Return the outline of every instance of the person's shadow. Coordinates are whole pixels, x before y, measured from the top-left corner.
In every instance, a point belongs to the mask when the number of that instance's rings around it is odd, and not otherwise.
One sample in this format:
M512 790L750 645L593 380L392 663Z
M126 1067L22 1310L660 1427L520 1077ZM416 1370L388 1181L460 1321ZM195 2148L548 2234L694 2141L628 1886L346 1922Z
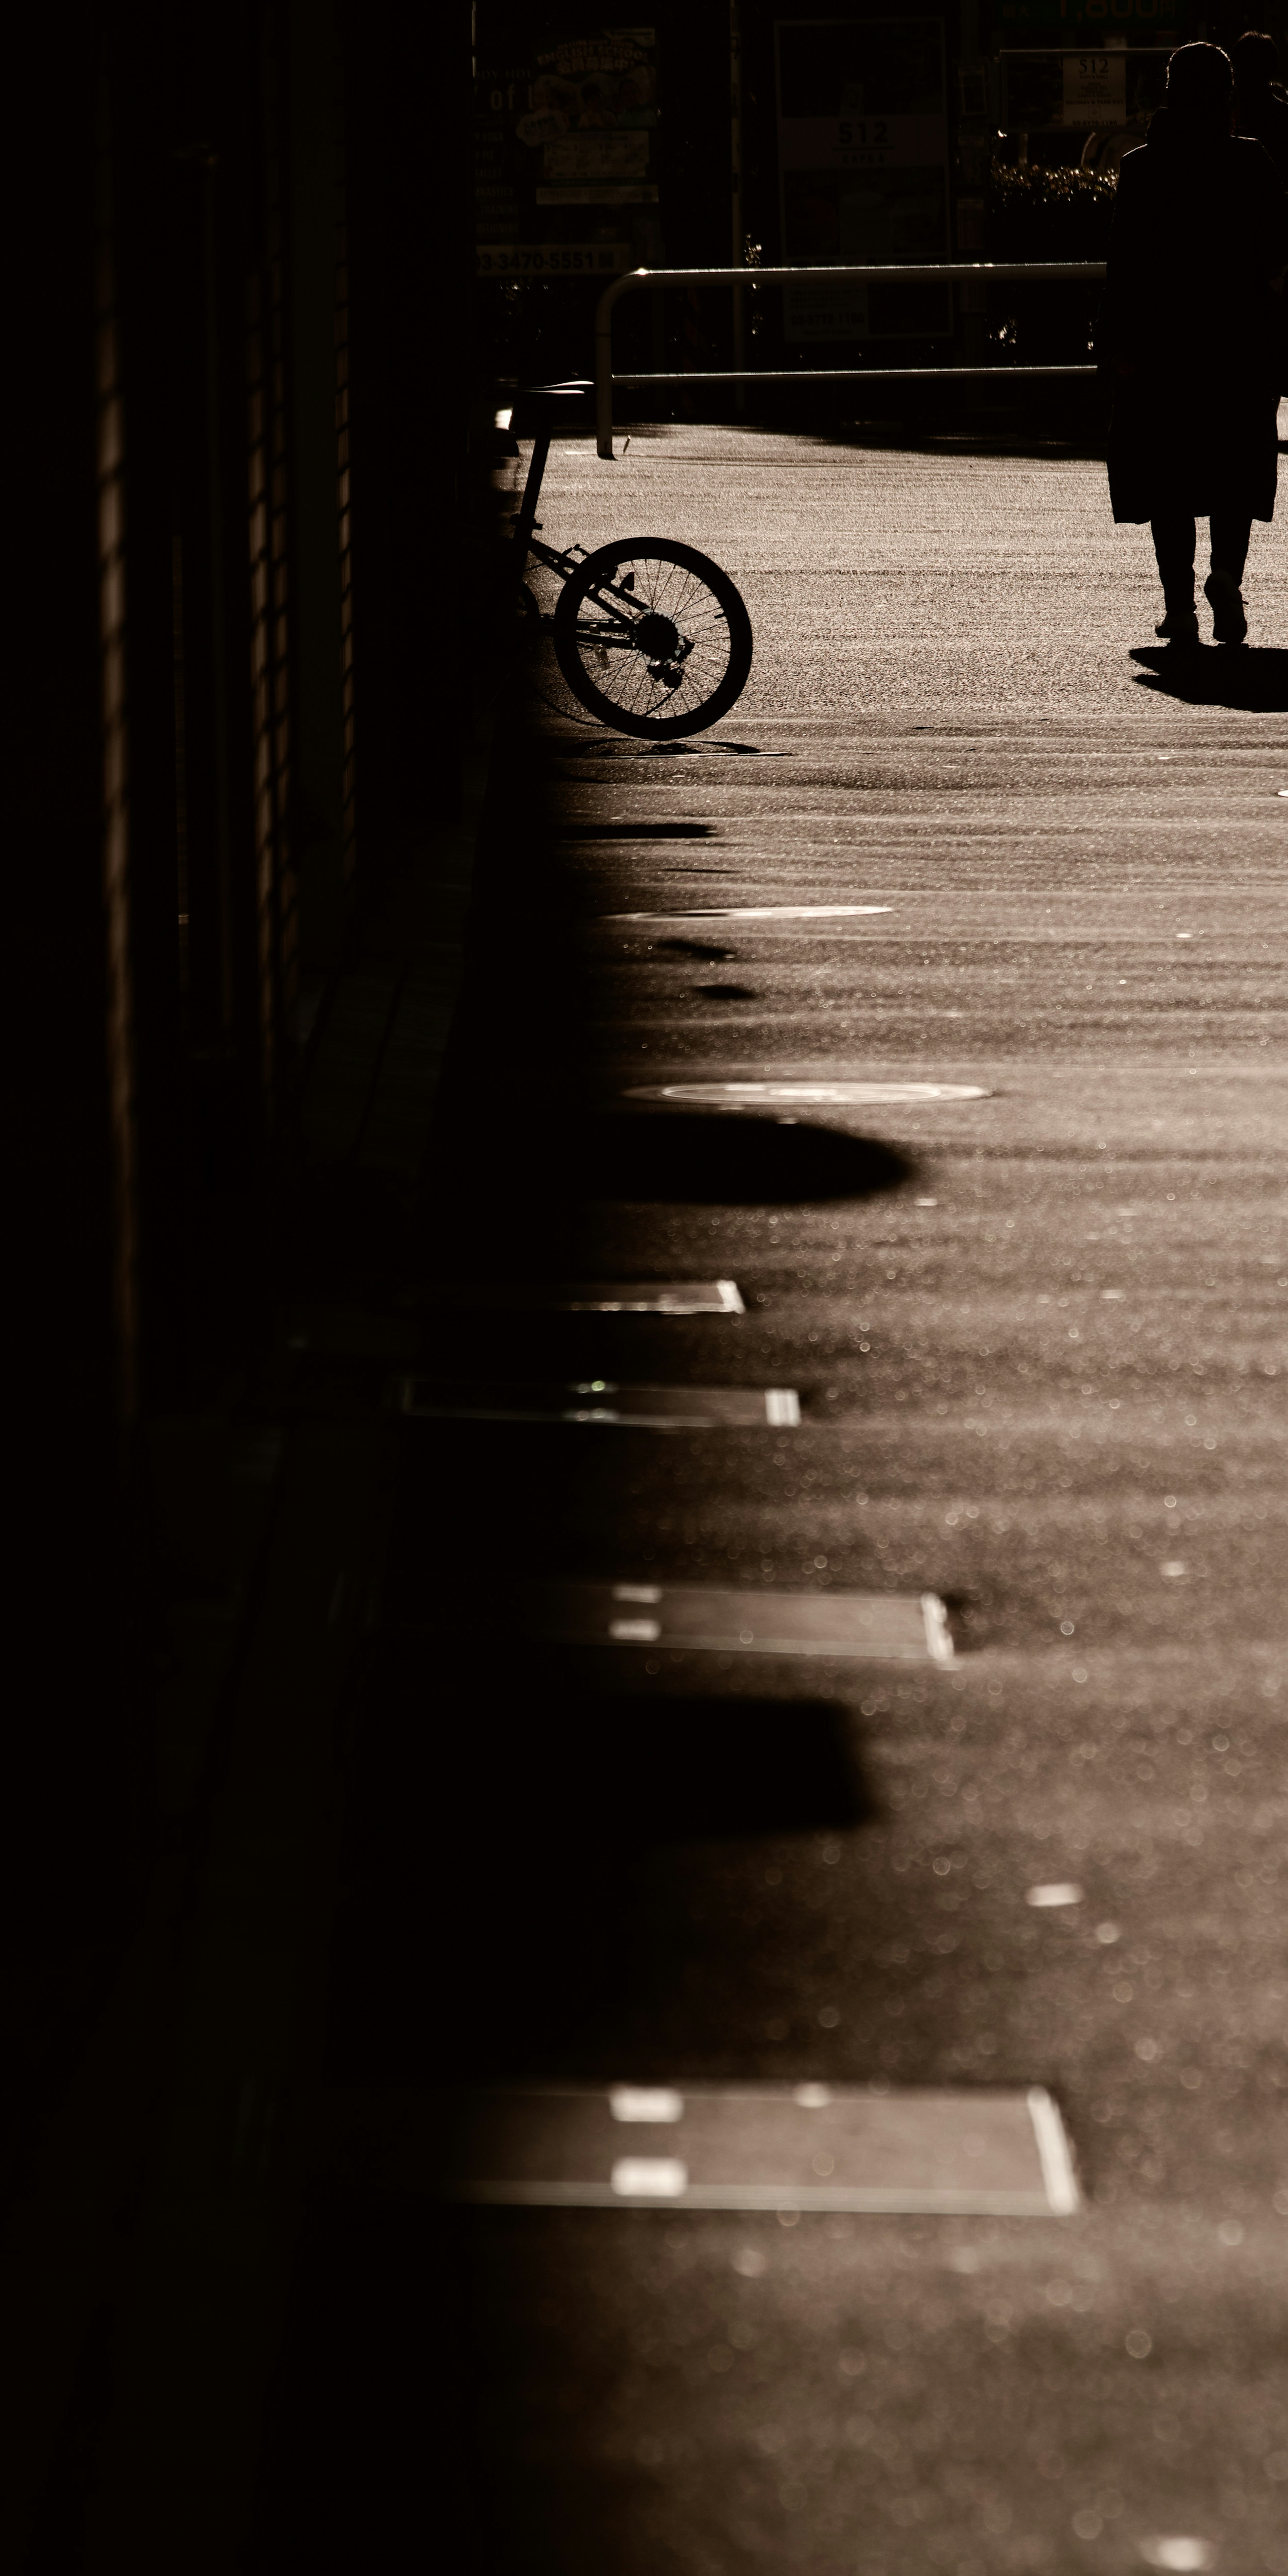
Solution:
M1134 650L1129 658L1143 667L1134 674L1137 685L1193 705L1211 705L1252 712L1288 712L1288 649L1204 646L1180 650L1164 645Z

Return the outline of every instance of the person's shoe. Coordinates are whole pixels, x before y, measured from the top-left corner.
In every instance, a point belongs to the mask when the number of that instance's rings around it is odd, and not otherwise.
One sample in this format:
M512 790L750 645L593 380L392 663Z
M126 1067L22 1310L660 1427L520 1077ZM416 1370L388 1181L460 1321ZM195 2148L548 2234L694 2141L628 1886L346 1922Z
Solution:
M1213 570L1204 585L1205 595L1212 609L1214 638L1218 643L1239 644L1246 639L1247 623L1241 592L1233 576L1226 571Z
M1156 633L1159 638L1175 645L1197 645L1199 638L1198 622L1196 613L1192 607L1188 609L1171 609L1156 627Z

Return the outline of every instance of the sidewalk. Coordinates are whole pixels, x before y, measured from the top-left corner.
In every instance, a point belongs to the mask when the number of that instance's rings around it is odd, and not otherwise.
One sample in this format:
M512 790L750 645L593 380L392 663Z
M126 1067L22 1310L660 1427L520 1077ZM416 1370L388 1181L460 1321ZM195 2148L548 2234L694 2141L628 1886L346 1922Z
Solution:
M1285 2285L1284 1619L1283 842L1288 766L1288 593L1277 536L1253 540L1250 653L1207 656L1182 700L1155 645L1147 531L1113 531L1095 463L684 429L639 433L612 469L575 441L553 451L542 513L553 544L647 528L701 545L739 581L757 630L753 680L720 737L659 754L549 711L498 760L424 1203L417 1373L441 1404L522 1411L515 1390L577 1385L798 1391L801 1425L668 1432L520 1421L406 1420L378 1620L347 1742L345 1851L311 2207L259 2501L253 2568L399 2563L408 2541L506 2571L903 2576L1175 2566L1287 2576L1288 2420L1277 2361ZM1048 2089L1072 2139L1084 2205L1067 2218L516 2208L438 2215L429 2192L437 2089L459 2081ZM958 1641L951 1668L648 1645L530 1643L512 1621L525 1582L940 1596ZM639 1088L756 1081L959 1085L970 1097L743 1111L639 1102ZM742 1314L558 1313L531 1291L590 1281L736 1281ZM882 907L820 922L800 906Z

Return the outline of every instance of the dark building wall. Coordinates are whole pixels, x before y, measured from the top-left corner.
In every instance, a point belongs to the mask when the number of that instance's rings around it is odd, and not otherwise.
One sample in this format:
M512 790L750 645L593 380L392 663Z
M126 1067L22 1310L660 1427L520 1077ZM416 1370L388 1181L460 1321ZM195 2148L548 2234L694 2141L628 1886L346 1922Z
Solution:
M254 1409L256 1370L276 1331L280 1239L298 1156L293 1102L311 1026L368 900L456 799L469 681L460 518L469 398L468 14L294 0L72 0L67 10L28 17L14 64L13 517L7 588L13 654L7 795L14 1154L16 1641L5 1758L7 2062L19 2115L7 2134L5 2186L18 2223L166 1873L177 1881L200 1860L202 1788L178 1811L159 1777L157 1703L175 1670L174 1613L220 1598L218 1452L227 1422ZM46 2485L35 2565L68 2566L83 2427L45 2459L53 2379L36 2391L24 2481ZM80 2367L71 2345L57 2362L74 2417Z

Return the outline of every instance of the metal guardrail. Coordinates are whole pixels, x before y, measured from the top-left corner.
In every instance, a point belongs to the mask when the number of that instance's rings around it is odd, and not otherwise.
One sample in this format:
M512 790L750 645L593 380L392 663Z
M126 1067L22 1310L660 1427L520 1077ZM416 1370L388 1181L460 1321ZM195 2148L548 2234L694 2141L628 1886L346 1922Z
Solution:
M613 386L654 386L689 383L736 384L753 382L850 381L884 382L923 379L1083 377L1097 372L1091 365L892 367L693 370L612 373L612 315L619 298L632 291L698 284L730 286L736 290L795 283L858 284L983 283L1019 280L1040 283L1101 281L1106 273L1104 262L1067 263L944 263L920 266L792 266L749 269L745 267L657 270L640 269L620 275L604 292L597 305L595 371L597 447L599 457L612 460Z

